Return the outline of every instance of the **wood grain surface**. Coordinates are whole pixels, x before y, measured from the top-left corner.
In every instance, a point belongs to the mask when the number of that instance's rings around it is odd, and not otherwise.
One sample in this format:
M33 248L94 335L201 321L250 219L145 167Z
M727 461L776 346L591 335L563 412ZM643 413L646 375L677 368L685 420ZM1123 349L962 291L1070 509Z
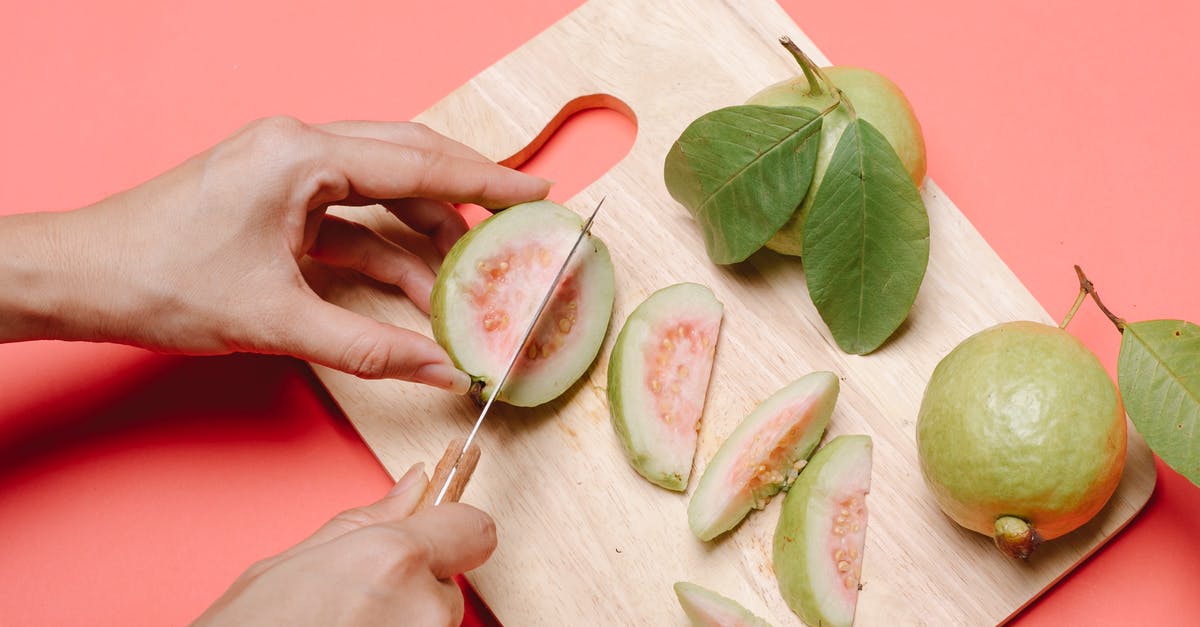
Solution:
M708 284L726 309L690 490L724 437L767 395L811 370L832 370L842 378L841 394L828 434L869 433L875 442L870 514L857 621L859 625L1000 623L1013 615L1125 525L1146 502L1154 485L1153 459L1141 438L1131 429L1127 469L1115 497L1093 521L1066 537L1043 546L1029 564L1003 558L983 536L960 529L941 514L922 483L916 460L914 422L924 386L937 361L965 336L1004 320L1052 320L931 179L922 190L930 217L932 245L928 273L908 322L879 351L864 357L840 352L809 301L800 260L762 251L736 267L716 267L707 260L699 229L663 187L662 166L668 147L690 121L710 110L741 102L764 86L797 74L797 66L776 40L786 33L822 65L828 62L775 2L592 0L424 112L418 120L503 162L519 166L569 113L590 106L610 106L635 117L639 129L629 156L566 204L582 214L606 194L608 204L592 232L608 244L617 274L617 299L609 335L592 370L564 396L538 409L496 407L478 437L484 455L463 499L494 514L501 544L490 562L468 576L503 622L513 625L613 624L684 625L671 585L687 579L719 591L779 625L800 624L779 595L770 562L770 546L781 498L714 543L701 543L686 528L686 496L652 486L628 467L610 425L604 392L608 355L617 330L634 307L656 289L684 280ZM416 461L435 461L451 439L464 435L478 411L470 401L413 384L359 379L318 366L316 373L388 470L396 477ZM319 271L314 283L325 298L379 319L429 333L429 322L399 291L337 271ZM374 226L398 241L420 245L378 207L335 211Z

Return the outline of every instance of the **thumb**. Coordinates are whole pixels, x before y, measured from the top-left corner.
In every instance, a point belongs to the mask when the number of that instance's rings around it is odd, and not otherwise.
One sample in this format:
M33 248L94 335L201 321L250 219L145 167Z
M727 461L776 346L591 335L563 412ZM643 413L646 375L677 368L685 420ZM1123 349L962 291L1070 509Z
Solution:
M357 529L377 524L402 520L410 516L416 509L428 485L423 463L417 463L410 468L397 482L384 497L374 503L346 510L338 514L325 523L308 537L279 554L260 563L257 567L260 571L301 552L330 541Z
M377 321L326 302L313 293L301 295L301 303L291 309L293 319L287 327L286 346L279 348L288 354L366 379L392 378L421 383L463 394L469 390L471 380L467 374L457 369L444 350L433 340L421 334Z

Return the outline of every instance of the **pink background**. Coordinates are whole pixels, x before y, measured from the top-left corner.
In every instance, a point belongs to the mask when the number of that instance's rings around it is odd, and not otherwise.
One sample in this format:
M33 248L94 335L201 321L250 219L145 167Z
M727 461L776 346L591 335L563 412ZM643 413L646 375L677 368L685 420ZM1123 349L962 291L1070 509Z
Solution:
M164 624L191 620L252 561L291 545L339 510L375 499L391 482L304 365L285 358L246 356L195 358L157 356L124 346L45 343L0 346L0 622L15 624ZM1053 316L1065 314L1077 290L1071 264L1082 263L1110 306L1132 319L1175 317L1200 322L1194 147L1200 140L1193 99L1200 95L1200 41L1193 35L1200 13L1193 2L1086 3L924 1L784 2L785 9L833 61L881 70L904 88L924 126L932 175ZM305 0L247 4L230 0L84 3L47 0L10 5L0 26L0 78L6 87L0 126L0 213L68 209L137 184L224 137L251 118L283 112L305 120L410 118L575 7L579 1L415 3L348 0L332 6ZM1146 510L1129 528L1019 618L1020 624L1192 624L1200 610L1200 491L1160 463L1156 492ZM552 196L564 200L621 157L633 135L632 126L615 112L578 115L528 169L560 181ZM1114 370L1119 338L1094 307L1086 307L1070 328Z

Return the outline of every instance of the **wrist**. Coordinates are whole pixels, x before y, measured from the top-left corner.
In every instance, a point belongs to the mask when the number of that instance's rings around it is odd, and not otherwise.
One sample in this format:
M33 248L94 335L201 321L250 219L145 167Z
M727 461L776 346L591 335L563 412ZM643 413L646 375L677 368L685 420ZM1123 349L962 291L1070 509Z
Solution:
M0 282L4 287L0 292L0 342L46 339L77 340L102 340L105 316L112 314L95 296L102 290L98 275L103 271L96 267L104 259L96 248L102 235L90 230L82 213L88 210L57 213L34 213L0 217Z
M6 251L0 258L0 283L6 287L0 291L0 341L15 341L52 338L55 321L64 303L60 302L63 294L59 272L55 267L55 249L62 245L56 240L64 235L61 214L39 213L0 217L0 250Z

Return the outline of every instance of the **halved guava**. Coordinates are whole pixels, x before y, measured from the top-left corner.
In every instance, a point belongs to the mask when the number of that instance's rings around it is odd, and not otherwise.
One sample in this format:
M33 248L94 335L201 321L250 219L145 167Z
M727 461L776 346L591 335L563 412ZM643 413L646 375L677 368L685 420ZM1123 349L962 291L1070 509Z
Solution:
M839 380L832 372L818 371L802 377L770 396L745 418L723 443L705 470L689 503L688 512L689 525L695 536L707 541L734 527L753 509L762 509L771 497L793 481L820 440L832 413L839 390Z
M867 435L846 435L835 438L817 452L792 486L784 500L773 543L773 564L782 595L790 607L809 625L850 626L853 621L860 584L867 520L866 496L869 491L872 465L872 440Z
M681 283L658 290L639 305L627 319L617 339L610 358L607 393L612 423L631 465L649 481L668 489L682 491L686 489L696 448L697 434L713 364L717 339L723 315L723 306L706 286L693 283Z
M434 338L444 347L457 366L482 384L475 392L485 399L491 392L491 385L501 374L583 226L582 218L566 208L548 200L515 205L485 220L462 237L448 253L440 269L431 296L431 319ZM497 399L513 405L529 407L546 403L566 391L587 369L596 356L606 334L614 300L614 273L608 250L601 240L589 234L575 252L569 267Z
M713 591L693 583L680 581L674 584L674 589L684 611L693 627L770 627L769 623L755 615L738 603Z

